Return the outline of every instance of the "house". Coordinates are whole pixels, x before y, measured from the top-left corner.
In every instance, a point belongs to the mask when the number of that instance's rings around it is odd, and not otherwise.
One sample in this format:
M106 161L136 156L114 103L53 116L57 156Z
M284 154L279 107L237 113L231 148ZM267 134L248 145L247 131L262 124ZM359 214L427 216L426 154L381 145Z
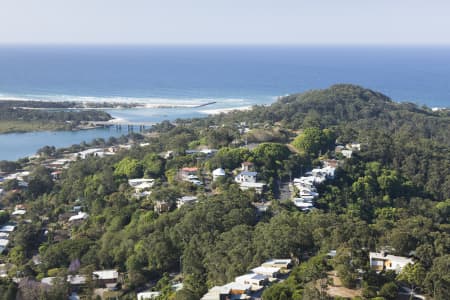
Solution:
M41 279L41 282L42 284L52 286L54 284L54 280L58 277L45 277Z
M357 151L361 151L361 144L356 142L352 142L352 143L346 145L346 148L352 150Z
M331 250L327 253L327 257L329 258L333 258L337 255L337 251L335 250Z
M134 187L136 193L140 193L141 191L149 189L153 187L155 179L149 179L141 178L139 179L130 179L128 180L128 184L132 187Z
M270 259L262 264L261 266L266 267L271 267L283 269L291 269L292 267L292 260L290 259Z
M58 170L56 171L51 172L51 175L53 180L57 180L61 178L60 177L62 173L62 171Z
M326 177L326 178L330 179L334 179L335 175L335 173L336 167L329 166L325 166L327 167L322 168L322 170L324 173Z
M118 283L119 275L118 271L114 269L110 269L112 270L102 270L94 271L93 274L94 278L96 281L98 285L107 287L109 289L115 289Z
M15 230L16 226L14 225L8 224L10 225L4 225L1 227L0 228L0 232L9 233L13 232Z
M171 209L170 208L169 204L165 201L161 201L157 200L154 206L154 211L160 214L166 212L167 212Z
M309 199L316 197L320 196L319 195L317 192L313 191L313 189L308 188L300 187L300 197L305 197Z
M100 157L104 156L104 154L103 149L97 148L91 148L93 149L89 149L76 153L76 156L82 159L86 159L88 157Z
M302 198L293 198L293 202L296 207L303 211L307 211L313 208L314 206L311 200L307 199L305 199L301 197Z
M4 263L0 264L0 278L7 278L8 276L8 272L13 266L13 265L9 263L3 264Z
M373 270L377 271L388 270L392 270L396 272L396 273L400 273L404 267L408 264L414 264L413 260L409 258L398 256L390 255L385 252L370 252L369 255L370 262L370 266Z
M136 187L143 184L150 184L150 187L153 186L154 182L154 179L138 178L134 178L136 179L130 179L128 180L128 184L132 187Z
M76 292L72 292L68 299L71 300L80 300L80 298L77 294Z
M330 167L337 168L339 165L339 160L333 159L327 159L322 161L324 167Z
M66 281L72 286L81 286L86 284L86 277L82 275L68 275Z
M343 149L341 152L342 155L347 158L351 158L352 156L353 151L351 150Z
M263 191L266 184L261 182L244 182L240 183L240 189L243 190L255 189L256 193L261 194Z
M217 180L219 178L226 176L226 174L225 170L221 168L216 168L218 169L213 170L212 174L213 176L213 181Z
M173 158L173 151L169 151L162 153L162 154L161 156L165 159L169 159Z
M251 291L251 284L243 284L234 282L221 286L216 286L210 289L207 294L205 294L200 300L212 300L245 299L251 299L251 297L246 295Z
M248 172L253 170L254 166L255 165L251 162L246 161L241 164L241 170L244 172Z
M49 167L53 169L61 169L67 164L71 162L71 160L67 159L60 159L56 160L53 160L49 163Z
M137 294L137 300L141 300L154 299L160 296L161 294L161 292L157 291L146 291Z
M235 178L235 181L239 183L248 182L256 183L257 172L243 171L242 172L238 174Z
M239 276L235 278L235 282L238 283L245 285L251 285L251 289L254 291L258 290L262 288L268 284L269 278L268 276L259 274L250 273L245 275Z
M253 273L267 276L270 278L277 278L280 273L280 269L282 268L276 267L267 267L261 266L251 269L251 270Z
M187 204L192 204L196 202L197 201L197 197L195 196L184 196L182 197L177 199L177 208L179 208L184 205Z
M346 148L342 145L337 145L335 148L335 153L341 153L342 150Z
M11 214L13 216L24 216L22 215L26 214L26 210L22 209L18 209L14 210Z
M207 155L207 156L211 156L218 152L218 150L216 149L212 149L207 148L200 150L200 152Z
M9 242L9 240L7 239L0 239L0 249L1 247L6 248L8 246Z
M190 179L189 176L194 176L196 177L198 170L198 168L196 167L184 167L186 168L182 168L180 172L180 175L183 180L188 180Z
M68 221L71 222L80 222L87 219L89 215L87 213L79 211L76 215L71 216Z

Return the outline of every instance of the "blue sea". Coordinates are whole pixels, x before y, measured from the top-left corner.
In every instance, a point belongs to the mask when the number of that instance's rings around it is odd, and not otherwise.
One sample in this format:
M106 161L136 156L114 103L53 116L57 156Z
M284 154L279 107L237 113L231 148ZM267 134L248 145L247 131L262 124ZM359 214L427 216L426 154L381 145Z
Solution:
M150 106L166 105L174 107L140 109L114 110L108 111L115 117L133 121L157 122L162 120L191 117L200 117L217 110L272 103L279 96L320 88L325 88L336 83L355 83L384 93L396 101L407 101L431 107L450 107L450 47L343 47L245 46L74 46L1 46L0 51L0 99L12 99L132 102L144 103ZM94 130L87 133L33 133L0 135L0 159L14 159L31 154L44 145L66 146L95 138L122 134L112 130ZM216 104L198 108L191 107L212 101Z

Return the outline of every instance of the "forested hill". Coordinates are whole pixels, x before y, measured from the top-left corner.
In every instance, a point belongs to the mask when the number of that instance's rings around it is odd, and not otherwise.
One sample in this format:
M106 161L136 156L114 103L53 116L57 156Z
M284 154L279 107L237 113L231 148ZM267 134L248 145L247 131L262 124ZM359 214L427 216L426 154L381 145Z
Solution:
M311 127L324 129L329 128L334 130L339 142L344 144L354 141L364 142L368 149L365 153L365 161L380 161L387 167L397 170L415 184L431 194L438 199L444 199L450 196L450 177L448 173L450 166L450 157L449 153L450 141L450 109L434 111L427 107L420 107L412 103L399 103L380 93L359 86L347 84L338 84L322 90L314 90L299 94L294 94L280 98L273 104L269 106L255 106L251 111L240 111L211 117L210 121L219 124L226 124L242 122L266 124L267 128L277 127L281 130L287 129L300 130Z
M213 117L225 122L229 120L280 123L284 128L295 129L310 127L316 127L325 128L333 126L345 126L349 124L362 130L372 129L376 127L395 131L400 130L411 131L425 138L438 139L447 143L449 142L448 132L450 131L450 113L448 109L435 112L426 107L420 107L415 104L406 102L400 103L394 102L386 95L359 86L348 84L338 84L322 90L314 90L298 94L294 94L279 98L275 103L269 106L257 106L251 111L241 112ZM435 131L436 127L440 127L441 130Z

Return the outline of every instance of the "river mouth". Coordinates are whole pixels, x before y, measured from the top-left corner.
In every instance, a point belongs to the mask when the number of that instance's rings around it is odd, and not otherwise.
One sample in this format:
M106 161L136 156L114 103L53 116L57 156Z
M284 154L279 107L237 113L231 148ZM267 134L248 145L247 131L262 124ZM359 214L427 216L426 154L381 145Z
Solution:
M139 132L144 129L148 128L152 124L161 122L165 120L173 121L179 119L202 118L213 112L228 112L231 108L217 102L204 105L197 105L188 104L181 106L170 105L162 107L156 107L152 106L148 107L120 108L109 108L104 110L114 118L108 122L103 122L105 126L87 127L83 130L34 131L30 132L19 132L0 134L0 160L15 160L34 155L37 150L45 146L55 146L56 148L69 147L74 144L79 144L83 142L90 142L95 139L101 138L107 140L111 137L119 137L127 134L131 132Z

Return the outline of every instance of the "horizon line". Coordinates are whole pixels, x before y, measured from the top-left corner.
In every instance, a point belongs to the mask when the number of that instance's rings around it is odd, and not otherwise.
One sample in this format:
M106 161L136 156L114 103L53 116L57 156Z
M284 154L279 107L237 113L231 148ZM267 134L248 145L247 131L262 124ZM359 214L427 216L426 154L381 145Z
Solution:
M0 42L0 47L13 47L17 46L26 47L50 47L48 46L57 47L379 47L381 48L386 47L407 48L405 47L426 48L445 48L450 47L450 43L432 43L428 44L410 43L52 43L28 43L22 42L18 43Z

